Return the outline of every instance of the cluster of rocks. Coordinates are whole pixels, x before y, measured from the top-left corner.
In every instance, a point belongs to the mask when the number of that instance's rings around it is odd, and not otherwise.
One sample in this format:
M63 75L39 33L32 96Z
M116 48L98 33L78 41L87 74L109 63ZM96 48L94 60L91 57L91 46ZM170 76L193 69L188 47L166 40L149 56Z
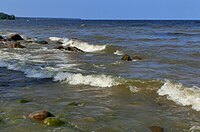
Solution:
M30 40L25 40L18 34L11 34L9 35L5 38L1 36L0 37L0 47L5 48L28 48L25 46L26 45L21 43L29 43L44 44L48 44L49 42L45 40L38 40L34 41ZM58 47L54 47L54 49L67 50L65 51L76 52L85 52L80 49L76 47L66 46L68 47L60 46L56 46ZM59 42L54 42L57 44L62 44L62 42L58 41Z
M45 124L49 126L61 126L65 124L63 121L56 117L52 114L49 112L45 110L38 110L40 111L36 111L28 115L29 118L36 120L43 121L44 123Z

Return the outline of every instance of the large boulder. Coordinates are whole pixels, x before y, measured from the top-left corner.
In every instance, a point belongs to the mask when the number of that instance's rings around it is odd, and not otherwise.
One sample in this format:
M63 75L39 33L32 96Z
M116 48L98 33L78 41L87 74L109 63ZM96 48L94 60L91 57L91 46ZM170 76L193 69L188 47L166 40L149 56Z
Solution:
M7 44L7 48L26 48L26 47L20 44L20 42L8 42Z
M121 59L124 61L132 61L131 57L130 56L126 54L127 55L123 55Z
M23 38L18 34L12 34L8 36L8 39L15 40L13 41L23 40Z
M28 115L29 118L37 120L43 120L48 117L53 117L54 115L47 111L43 110L38 110L40 111L36 111Z

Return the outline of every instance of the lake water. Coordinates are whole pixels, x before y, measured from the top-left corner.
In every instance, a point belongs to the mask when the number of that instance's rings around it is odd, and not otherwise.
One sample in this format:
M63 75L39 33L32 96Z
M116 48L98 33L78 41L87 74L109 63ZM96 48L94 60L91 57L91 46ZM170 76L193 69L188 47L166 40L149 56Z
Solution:
M5 36L10 33L17 32L25 38L52 40L48 45L41 45L25 43L27 49L0 49L0 115L4 123L0 123L0 131L5 132L13 131L14 132L42 132L46 131L51 132L72 132L76 131L87 132L130 132L134 131L139 132L150 132L149 126L161 126L167 132L193 132L200 131L200 33L200 21L102 21L80 20L25 18L12 21L0 21L0 34ZM48 110L55 115L65 121L65 125L60 127L49 127L40 122L35 121L27 118L27 115L31 112L42 109ZM53 47L60 45L55 43L57 40L61 41L67 46L75 46L84 51L86 53L75 53L54 49ZM138 55L143 59L126 62L121 60L123 54L127 54L131 56ZM32 101L24 104L17 101L24 98ZM73 102L77 103L77 106L68 105Z

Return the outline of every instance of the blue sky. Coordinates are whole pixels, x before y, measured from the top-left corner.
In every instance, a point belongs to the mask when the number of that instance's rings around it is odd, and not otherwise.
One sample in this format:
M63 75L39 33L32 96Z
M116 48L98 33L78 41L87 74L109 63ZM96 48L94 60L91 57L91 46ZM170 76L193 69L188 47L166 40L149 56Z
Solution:
M46 17L57 17L72 18L95 19L200 19L200 0L1 0L0 5L0 12L4 12L17 15L15 16Z

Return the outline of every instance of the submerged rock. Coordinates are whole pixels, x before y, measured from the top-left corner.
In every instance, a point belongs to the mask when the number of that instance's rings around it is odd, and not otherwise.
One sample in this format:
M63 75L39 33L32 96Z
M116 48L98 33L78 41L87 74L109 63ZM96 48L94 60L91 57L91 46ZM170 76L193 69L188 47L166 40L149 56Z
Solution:
M36 120L43 120L48 117L53 117L54 115L47 111L43 110L38 110L40 111L36 111L28 115L28 117Z
M72 102L67 105L71 106L84 106L84 103L78 102Z
M159 126L152 126L148 128L153 132L163 132L163 128L162 128Z
M27 99L26 99L22 98L24 99L19 99L18 102L21 103L27 103L32 101Z
M131 57L133 58L131 59L136 60L141 60L143 59L139 56L135 55Z
M15 40L13 41L23 40L23 38L18 34L12 34L8 36L8 39Z
M124 61L132 61L131 57L130 56L126 54L127 55L122 56L121 60L122 59Z
M5 124L4 119L0 117L0 124Z
M34 42L37 42L35 43L42 44L48 44L48 42L44 40L38 40Z
M53 48L58 49L59 49L63 50L61 49L73 52L85 52L80 49L76 47L66 47L62 46L58 46Z
M64 122L58 118L54 117L49 117L45 119L44 120L44 124L48 125L49 126L60 126L64 125Z
M7 44L7 48L26 48L26 47L20 44L20 42L8 42Z
M67 47L64 49L69 51L76 52L85 52L80 49L76 47Z

